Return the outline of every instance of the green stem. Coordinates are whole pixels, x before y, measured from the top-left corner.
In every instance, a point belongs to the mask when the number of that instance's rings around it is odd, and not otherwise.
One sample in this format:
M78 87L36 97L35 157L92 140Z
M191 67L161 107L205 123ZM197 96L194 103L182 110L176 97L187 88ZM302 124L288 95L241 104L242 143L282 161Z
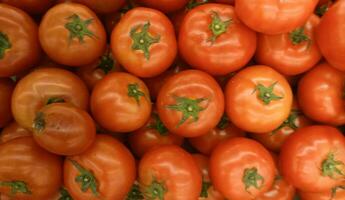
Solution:
M152 116L153 114L154 122L150 124L149 124L148 128L157 130L158 131L160 135L165 136L169 135L168 134L168 130L162 122L159 117L157 113L153 113Z
M210 25L209 24L209 29L212 33L212 34L211 38L209 38L209 42L210 40L213 44L219 36L226 32L228 27L234 21L230 18L229 20L223 21L220 18L218 13L213 11L212 12L212 21Z
M312 41L309 36L305 34L304 29L304 27L300 27L302 28L298 28L294 30L290 33L289 34L289 38L291 41L293 45L298 45L302 43L303 42L308 42L308 47L310 46Z
M200 194L200 197L207 198L208 198L208 189L212 186L211 182L208 182L203 180L202 183L202 190Z
M0 181L0 186L5 187L10 187L11 190L10 195L13 196L17 194L17 193L28 194L32 194L32 193L28 187L28 186L25 182L21 181Z
M144 200L144 197L141 191L140 190L139 186L136 182L132 187L130 191L127 195L126 200Z
M257 168L253 167L254 168L246 168L243 175L242 180L245 186L245 190L249 193L248 189L251 187L253 187L257 189L260 189L264 183L264 179L258 172Z
M144 195L146 200L164 200L165 192L166 194L167 190L164 183L163 182L159 182L155 179L154 178L150 185L146 188Z
M332 153L330 153L326 156L328 157L324 160L323 160L321 168L322 176L326 176L331 178L333 179L337 178L335 176L336 174L341 176L344 177L345 177L345 175L342 169L344 167L344 163L342 161L336 160L334 154ZM340 167L342 168L339 168Z
M52 97L48 98L48 99L46 103L46 105L47 105L55 103L65 103L66 102L63 98L59 97Z
M10 49L12 46L7 35L5 33L1 32L0 33L0 59L4 58L4 57L6 50Z
M140 104L140 99L141 97L145 97L145 93L140 90L139 85L138 83L131 83L133 84L128 84L128 96L134 98L136 101L139 106Z
M108 74L109 72L113 70L115 62L114 61L112 57L111 53L106 53L106 54L102 56L97 67L97 68L101 69L104 73L104 74Z
M209 0L190 0L187 5L186 7L188 11L189 10L190 10L198 6L205 4L209 2Z
M35 133L39 133L38 134L42 133L45 128L46 123L45 118L45 116L43 112L38 112L37 111L36 116L34 119L33 126L34 131L35 129Z
M279 100L283 98L282 96L279 96L273 93L273 90L277 82L274 83L268 87L263 86L265 85L259 84L257 85L254 91L258 91L258 97L265 105L269 105L271 101L275 100Z
M223 130L227 128L228 127L230 123L228 117L224 114L219 122L217 126L218 128Z
M276 134L279 130L285 127L288 127L294 130L297 130L299 128L296 123L296 121L299 115L301 115L300 111L296 110L292 110L288 118L276 129L272 131L271 136Z
M60 190L60 196L58 200L73 200L73 199L70 195L68 191L63 187L61 187Z
M73 14L66 19L69 21L65 24L65 28L69 31L69 42L70 42L75 38L77 38L78 39L80 43L84 43L84 38L87 37L93 38L97 38L93 32L88 29L88 26L93 23L93 19L90 19L82 20L79 15L75 14Z

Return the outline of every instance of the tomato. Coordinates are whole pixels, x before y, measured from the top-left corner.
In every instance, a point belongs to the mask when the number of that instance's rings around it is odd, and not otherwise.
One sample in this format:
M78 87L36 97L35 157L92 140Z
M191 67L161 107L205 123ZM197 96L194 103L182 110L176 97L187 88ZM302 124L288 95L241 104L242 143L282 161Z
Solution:
M83 66L92 63L100 57L104 51L106 46L106 33L102 24L94 12L85 6L80 4L70 3L63 3L55 6L48 11L44 16L39 27L39 36L41 45L45 52L51 59L60 64L71 66Z
M227 117L223 116L217 126L206 134L202 135L198 137L189 138L188 140L191 145L200 152L206 155L210 155L213 149L220 143L228 139L236 137L241 137L245 136L245 133L230 122L229 122Z
M288 118L292 104L292 92L288 83L284 77L273 69L263 65L258 65L249 67L237 73L227 84L225 93L226 99L226 112L232 122L238 127L246 131L254 133L264 133L273 131L277 128Z
M298 99L302 110L307 116L316 121L333 125L345 125L345 106L344 93L345 73L342 72L332 67L328 63L323 63L318 65L310 71L303 76L298 85Z
M202 190L198 199L199 200L225 200L225 198L217 191L216 191L212 185L212 183L209 176L209 160L206 156L199 154L193 154L193 158L197 164L202 174Z
M286 178L286 180L300 190L308 192L323 192L329 190L334 187L341 184L344 179L345 167L344 168L345 158L345 138L336 128L328 126L310 126L299 129L286 140L281 149L280 160L280 167L282 171L282 175Z
M182 22L179 35L179 49L182 56L192 67L205 71L213 75L224 75L237 70L245 66L255 53L256 45L256 33L248 28L240 22L236 15L233 7L229 5L217 4L204 4L193 9L185 16Z
M306 23L302 27L297 28L290 32L277 35L273 35L259 34L258 41L258 47L256 53L256 61L261 64L267 65L272 67L283 74L288 75L295 75L300 74L310 69L318 63L322 56L318 48L314 38L314 31L319 24L320 20L316 15L312 15Z
M28 136L32 136L32 133L26 129L25 129L19 125L15 122L12 122L12 123L6 126L2 131L0 135L0 144L20 137Z
M15 75L32 67L40 58L41 51L37 34L38 30L37 25L30 16L21 10L6 4L0 4L0 77L6 77Z
M4 127L6 125L12 120L11 105L11 99L13 90L15 85L11 79L7 78L0 78L0 128Z
M199 197L202 187L202 177L199 169L192 156L181 148L173 145L167 145L154 148L147 152L140 161L139 166L139 182L140 188L146 199L182 200L195 200Z
M266 192L271 188L275 177L276 168L272 157L268 151L259 143L253 140L244 138L233 138L219 144L214 150L210 158L210 169L211 179L213 182L215 189L222 193L225 198L233 200L252 200Z
M157 107L158 113L163 123L170 132L186 137L196 137L207 133L215 127L221 118L224 112L224 96L220 87L214 79L214 78L204 72L196 70L185 70L169 78L160 90L157 100Z
M316 193L300 192L299 193L301 197L301 200L341 200L345 199L345 186L341 186L334 188L328 192L320 193Z
M267 34L280 34L292 31L294 29L303 25L307 20L313 12L319 0L298 0L300 1L290 0L279 1L275 0L257 0L254 2L251 0L241 0L236 2L235 6L236 12L239 17L247 26L256 31Z
M25 200L38 199L45 199L58 191L62 181L62 160L57 156L49 153L35 144L34 140L30 137L22 137L7 142L0 145L0 192L15 199Z
M113 54L118 61L126 70L135 75L141 77L152 77L160 74L170 67L176 57L177 51L177 45L173 26L169 19L161 12L150 8L138 7L140 8L135 8L127 12L116 26L111 35L111 46Z
M48 10L53 4L55 0L1 0L2 3L5 3L21 9L31 14L41 14Z
M121 8L125 3L125 0L101 0L103 1L95 0L71 0L74 2L86 5L97 13L100 14L106 14L110 13L115 12Z
M100 125L108 130L116 132L130 132L140 128L146 123L150 116L152 104L151 104L149 92L144 82L131 74L120 72L116 72L109 74L99 81L92 92L91 101L91 110L94 118Z
M15 119L20 126L29 130L32 130L32 124L36 115L36 112L44 106L56 102L67 102L85 110L88 108L88 104L89 96L87 88L81 80L77 76L70 72L62 69L54 68L41 68L43 69L38 69L32 72L19 81L16 86L12 96L12 111Z
M181 9L190 1L188 0L159 0L161 1L153 0L136 0L136 2L145 6L160 10L161 11L166 13L170 13Z
M66 188L70 193L74 200L92 200L101 199L106 200L123 199L129 191L135 179L135 161L129 150L120 142L110 136L104 135L97 135L95 142L87 151L79 155L66 158L64 165L64 184Z
M157 113L153 111L150 118L143 127L138 130L134 131L129 137L129 142L130 146L133 151L138 157L142 157L147 151L154 147L162 145L182 145L183 141L183 137L169 133L167 129L161 121Z

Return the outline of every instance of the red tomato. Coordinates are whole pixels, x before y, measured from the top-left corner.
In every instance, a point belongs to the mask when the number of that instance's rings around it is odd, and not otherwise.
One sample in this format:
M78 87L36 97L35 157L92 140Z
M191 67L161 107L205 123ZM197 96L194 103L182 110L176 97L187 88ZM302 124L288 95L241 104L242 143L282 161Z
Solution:
M273 184L276 170L274 160L268 151L260 144L256 141L244 138L233 138L219 144L212 153L210 160L210 169L211 179L213 182L215 188L227 198L233 200L252 200L266 192L270 189Z
M0 78L0 128L4 127L12 120L11 105L11 99L13 90L15 85L11 79L7 78Z
M100 14L106 14L118 11L125 3L127 1L123 0L83 0L71 0L74 2L86 5L97 13Z
M26 129L25 129L19 125L15 122L12 122L12 123L6 126L2 131L0 135L0 144L20 137L28 136L32 136L32 133ZM1 197L0 200L2 200Z
M150 8L138 7L140 8L135 8L127 12L121 19L113 31L111 38L111 47L116 60L127 70L133 74L140 77L152 77L160 74L170 67L176 57L177 51L177 45L173 26L168 18L161 12Z
M280 157L280 167L282 171L282 175L286 178L287 181L299 189L308 192L323 192L329 190L334 187L341 184L344 179L345 169L344 165L345 161L345 138L338 129L328 126L310 126L299 129L286 140L282 147Z
M213 75L224 75L237 70L245 66L255 53L256 45L256 34L240 22L236 15L233 7L228 5L216 4L205 4L192 9L184 18L181 25L179 36L179 49L182 56L189 64L195 68L202 70Z
M236 12L240 19L248 26L255 31L267 34L280 34L285 33L291 31L296 28L302 26L313 12L319 0L286 0L282 1L272 0L241 0L236 2L235 6Z
M298 99L302 110L307 116L316 121L333 125L345 125L345 106L344 93L345 73L342 72L332 67L328 63L324 63L317 66L303 76L298 85Z
M320 193L316 193L300 192L299 193L301 197L301 200L344 200L345 198L345 186L341 186L334 188L328 192Z
M167 13L173 12L182 9L187 4L189 0L158 0L160 1L154 0L136 0L136 2L145 6L160 10L161 11Z
M237 73L227 84L225 93L226 99L226 112L230 119L236 126L248 132L259 133L271 132L280 126L288 117L291 109L293 97L292 96L292 92L289 84L283 76L268 66L259 65L249 67Z
M146 199L183 200L195 200L199 197L202 187L202 177L199 169L192 156L181 148L173 145L166 145L165 146L161 146L152 149L144 155L139 164L139 184Z
M53 4L55 0L1 0L2 3L5 3L21 9L31 14L41 14L47 11Z
M100 200L98 199L106 200L123 199L129 191L135 179L135 161L129 150L121 143L109 136L103 135L97 135L96 140L92 146L86 151L80 155L66 158L64 165L64 184L66 188L70 193L74 200Z
M157 100L157 107L158 113L163 123L172 133L187 137L196 137L207 133L215 127L221 118L224 112L224 96L222 90L213 77L201 71L195 70L185 70L169 78L160 90Z

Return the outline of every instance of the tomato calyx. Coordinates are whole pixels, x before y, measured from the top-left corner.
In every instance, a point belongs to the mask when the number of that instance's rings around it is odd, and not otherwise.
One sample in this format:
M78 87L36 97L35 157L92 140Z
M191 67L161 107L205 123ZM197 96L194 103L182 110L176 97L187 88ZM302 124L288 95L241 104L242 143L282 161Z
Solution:
M7 35L1 32L0 33L0 59L2 59L4 57L6 50L10 49L12 46Z
M154 122L150 124L149 124L148 128L157 130L161 136L167 136L168 134L168 130L162 122L159 117L157 113L153 113Z
M34 120L33 124L33 128L36 134L37 133L42 133L42 132L45 128L46 123L44 117L45 119L44 113L42 112L37 112L35 117Z
M32 194L32 193L25 182L21 181L0 181L0 186L5 187L10 187L11 189L10 195L13 196L17 194L18 193L28 194Z
M164 183L160 182L159 182L154 178L150 185L146 188L144 195L146 200L156 200L156 199L160 200L164 200L164 196L167 191L166 187L165 187Z
M291 41L293 45L298 45L302 43L303 42L308 42L308 47L310 46L311 42L311 40L309 36L305 34L304 29L304 27L300 27L302 28L298 28L289 33L289 38Z
M288 127L294 130L297 130L299 128L296 124L296 120L300 114L300 111L296 110L292 110L289 116L288 117L279 127L272 131L271 136L275 135L279 130L285 127Z
M326 176L331 178L334 179L335 179L335 175L339 175L343 177L345 177L345 173L341 170L344 169L344 163L341 161L335 160L335 157L333 153L330 153L326 156L328 157L324 160L323 160L321 165L322 176ZM339 168L340 167L342 168Z
M97 68L101 69L104 73L104 74L108 74L114 67L114 61L110 53L108 53L106 54L101 57L98 65Z
M58 200L73 200L73 199L70 195L68 191L63 187L61 187L59 192L60 194L60 196Z
M48 99L46 103L46 105L49 105L55 103L65 103L66 102L63 98L59 97L52 97L48 98Z
M128 84L128 96L134 98L136 101L139 106L140 104L140 97L145 97L145 94L139 89L139 85L136 83L131 83L133 84Z
M258 91L258 97L265 105L269 105L271 101L275 100L279 100L283 98L282 96L279 96L273 93L273 90L277 82L274 83L268 87L263 86L265 85L259 84L257 85L254 91Z
M249 187L255 187L256 189L260 189L262 186L264 182L264 178L259 174L257 168L255 167L251 167L253 168L246 168L243 175L242 180L245 186L245 190L249 193L251 193L247 190L251 188Z
M204 110L206 109L198 105L202 102L208 100L208 98L204 98L192 99L184 97L182 97L174 96L174 98L177 103L177 104L170 105L166 106L168 109L177 111L182 112L182 118L179 122L176 127L178 128L180 126L185 122L191 117L193 118L193 122L197 122L199 118L199 113Z
M345 190L345 185L343 186L338 186L331 189L331 196L330 200L331 200L336 197L336 195L337 191L341 190Z
M88 29L88 26L93 23L93 19L88 19L83 21L77 14L73 14L66 19L70 20L65 24L65 28L69 31L69 42L71 42L74 38L78 38L78 39L80 43L84 43L84 37L89 36L87 37L94 38L95 38L95 36L93 32Z
M205 4L209 2L209 0L198 0L200 1L196 0L191 0L191 2L190 0L186 6L187 10L190 10L200 5L201 5Z
M69 159L69 160L78 171L81 174L77 176L76 175L75 181L81 185L81 188L82 192L86 192L89 188L95 197L99 196L98 189L98 183L95 176L94 176L92 172L84 168L77 162L73 160Z
M212 21L210 25L209 24L209 29L212 33L212 35L208 40L214 43L219 36L226 32L228 27L233 21L231 18L225 21L222 21L220 18L218 13L214 11L212 11L212 16L211 14L212 20Z
M133 42L132 47L133 50L140 50L144 52L144 55L147 61L148 60L150 59L150 52L149 50L150 46L156 43L159 43L160 39L161 36L159 35L152 37L148 31L150 26L150 22L147 22L146 24L133 27L130 32L130 37L131 37ZM141 26L142 26L140 33L138 30L139 30Z
M328 11L330 6L333 2L334 1L330 0L328 2L320 6L318 6L315 12L319 17L321 17Z
M200 197L207 198L208 198L208 189L212 186L211 182L203 180L202 183L202 189L200 195Z
M126 200L144 200L144 197L141 191L140 192L140 188L138 184L139 183L134 183L134 184L131 189L129 193L127 195Z
M222 130L226 129L227 128L229 124L229 120L227 116L225 115L223 115L221 119L217 125L217 129L218 128Z

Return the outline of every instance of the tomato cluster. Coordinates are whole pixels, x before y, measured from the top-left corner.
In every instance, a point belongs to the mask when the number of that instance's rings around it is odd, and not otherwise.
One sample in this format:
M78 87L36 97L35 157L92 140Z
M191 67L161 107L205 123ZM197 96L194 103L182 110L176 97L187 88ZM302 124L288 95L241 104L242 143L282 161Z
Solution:
M235 200L345 200L345 0L172 0L0 0L0 200Z

